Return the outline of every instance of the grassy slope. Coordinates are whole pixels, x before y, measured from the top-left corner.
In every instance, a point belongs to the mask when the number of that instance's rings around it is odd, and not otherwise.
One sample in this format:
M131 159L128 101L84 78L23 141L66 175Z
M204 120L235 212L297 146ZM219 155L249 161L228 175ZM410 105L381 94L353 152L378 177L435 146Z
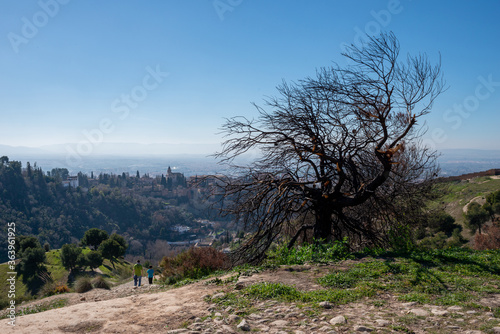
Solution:
M480 327L485 333L493 333L492 328L500 325L500 307L488 307L482 301L500 294L500 251L477 251L465 249L447 249L445 250L421 251L405 254L386 252L374 257L364 254L357 254L358 259L354 261L341 262L327 274L316 278L322 288L309 291L304 291L292 285L265 282L252 284L241 290L233 290L218 297L207 297L207 301L216 302L221 310L230 306L245 316L256 311L255 306L261 301L271 300L288 303L295 303L299 308L309 313L312 318L319 318L324 310L318 303L328 301L335 306L357 302L364 302L377 307L384 307L392 301L387 295L395 296L399 302L414 302L421 305L436 305L444 307L457 306L464 307L464 311L481 312L492 311L494 316ZM290 263L310 263L308 259L302 258L296 254L277 254L275 265ZM401 332L414 333L402 324L405 317L395 317L396 322L388 328ZM315 256L320 258L324 256L320 250ZM219 284L226 284L222 280L212 282Z
M489 177L480 177L464 181L456 182L444 182L438 186L438 191L444 194L429 205L434 208L439 207L444 208L445 211L455 218L457 224L464 226L465 221L463 213L463 209L473 198L478 197L485 198L489 193L500 190L500 179L493 179ZM469 233L464 227L464 236L468 238L470 237Z
M83 275L91 275L100 274L114 284L118 284L130 279L132 275L132 265L128 262L120 259L113 264L108 260L104 260L104 262L94 274L88 269L84 272L79 273L78 276ZM67 284L69 273L62 265L60 255L60 249L46 251L46 261L45 265L50 273L55 282L60 282L63 284ZM27 287L23 284L22 280L18 278L16 281L16 304L20 304L21 301L31 299L31 296L26 296ZM6 284L0 284L0 304L1 308L5 307L8 300L8 292L9 286ZM6 282L7 276L9 269L7 264L0 264L0 278L2 282ZM87 248L82 250L84 254L91 251Z

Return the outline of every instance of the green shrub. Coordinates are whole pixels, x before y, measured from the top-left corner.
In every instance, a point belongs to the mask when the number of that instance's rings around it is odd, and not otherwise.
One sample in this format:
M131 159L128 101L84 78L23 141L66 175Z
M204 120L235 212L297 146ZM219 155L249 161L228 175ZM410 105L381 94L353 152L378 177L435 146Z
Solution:
M349 250L348 239L344 238L343 240L339 240L327 243L320 241L315 241L310 244L306 244L296 247L288 248L286 243L281 244L274 249L268 252L268 263L276 265L300 265L307 262L320 263L343 260L353 257Z
M93 287L90 278L85 276L86 277L81 277L76 280L74 286L76 292L80 293L84 293L93 289Z
M94 288L105 289L109 290L111 288L109 283L101 276L98 275L92 280L92 284Z

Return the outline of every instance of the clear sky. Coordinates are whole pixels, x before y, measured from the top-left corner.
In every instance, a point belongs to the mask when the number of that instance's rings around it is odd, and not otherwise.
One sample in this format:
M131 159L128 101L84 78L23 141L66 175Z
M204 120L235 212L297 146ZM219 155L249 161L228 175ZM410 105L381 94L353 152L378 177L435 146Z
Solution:
M342 43L360 43L362 32L372 35L382 31L393 31L400 41L403 53L425 52L435 62L441 53L442 67L449 88L435 103L432 114L427 117L427 143L438 148L471 148L500 149L500 1L432 1L416 0L350 1L246 0L21 0L0 0L0 145L27 146L87 142L218 144L222 138L217 134L225 118L240 115L252 118L257 114L251 102L261 103L265 96L275 95L275 85L315 74L316 68L342 62Z

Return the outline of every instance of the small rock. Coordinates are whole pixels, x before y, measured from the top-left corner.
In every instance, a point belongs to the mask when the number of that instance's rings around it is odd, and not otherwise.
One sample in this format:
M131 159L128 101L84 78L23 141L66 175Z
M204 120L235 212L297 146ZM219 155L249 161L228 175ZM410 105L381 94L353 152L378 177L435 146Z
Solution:
M80 301L86 301L86 297L82 297L81 296Z
M218 293L214 295L213 295L211 299L214 300L214 299L223 298L225 295L225 293Z
M245 331L250 331L251 329L250 325L249 325L245 319L243 319L237 326L237 328L242 330Z
M405 307L409 307L413 306L417 304L416 302L406 302L408 303L403 303L402 306Z
M235 332L230 326L226 325L222 325L222 329L224 333L235 333Z
M438 316L443 316L448 314L449 312L445 310L433 309L432 308L431 313Z
M228 320L229 318L230 322L236 322L240 320L241 319L238 315L232 314L230 316L229 314Z
M324 302L320 302L319 305L321 307L326 308L324 309L328 309L332 308L333 305L330 302L326 301L322 301Z
M458 311L462 310L462 307L458 306L450 306L452 307L448 307L447 310L450 311Z
M300 330L296 330L295 329L294 334L306 334L306 333Z
M260 319L255 322L258 324L262 324L267 322L271 320L268 319Z
M229 313L234 309L230 306L228 306L225 310L226 313Z
M197 316L194 320L194 323L201 323L202 321L202 319L198 317Z
M270 326L279 327L284 327L288 325L289 323L288 321L284 320L277 320L269 324Z
M374 330L368 327L364 326L357 325L359 326L354 326L354 330L358 332L370 332Z
M429 312L423 309L412 309L408 312L411 313L412 313L416 315L417 316L428 316Z
M493 332L494 333L500 333L500 327L494 327L492 328Z
M222 318L222 314L219 312L218 312L214 314L214 317L218 318L216 317Z
M319 331L324 332L326 332L330 330L331 328L332 327L324 326L320 328L319 327Z
M347 321L345 317L341 315L340 315L333 318L329 321L330 323L330 324L334 325L339 324L343 324L347 323Z
M388 326L391 322L387 320L383 319L378 319L374 321L378 324L376 325L383 326Z

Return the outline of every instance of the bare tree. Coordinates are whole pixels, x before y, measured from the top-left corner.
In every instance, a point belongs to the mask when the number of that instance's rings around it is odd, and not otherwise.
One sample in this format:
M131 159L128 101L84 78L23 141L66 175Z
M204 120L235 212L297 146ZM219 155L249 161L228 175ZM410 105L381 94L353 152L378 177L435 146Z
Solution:
M221 199L223 213L233 215L253 231L253 235L234 255L236 260L254 262L259 261L272 242L286 230L294 230L289 247L302 234L311 229L315 239L329 240L349 237L359 245L363 243L380 244L386 242L390 231L396 231L394 225L403 216L419 210L421 203L410 200L416 195L424 195L428 189L422 186L436 173L435 153L419 143L423 131L416 125L418 119L430 112L433 101L443 90L443 82L439 64L432 66L425 55L408 56L404 62L398 61L400 46L393 33L372 38L362 47L351 46L345 55L350 65L343 68L337 66L319 69L316 76L290 84L284 83L278 87L279 96L266 100L267 109L257 106L259 117L253 121L239 116L228 120L222 127L227 137L217 158L234 168L242 177L220 179L218 193ZM238 166L234 159L254 150L259 151L259 158L249 166ZM399 211L396 205L402 205L404 212Z

